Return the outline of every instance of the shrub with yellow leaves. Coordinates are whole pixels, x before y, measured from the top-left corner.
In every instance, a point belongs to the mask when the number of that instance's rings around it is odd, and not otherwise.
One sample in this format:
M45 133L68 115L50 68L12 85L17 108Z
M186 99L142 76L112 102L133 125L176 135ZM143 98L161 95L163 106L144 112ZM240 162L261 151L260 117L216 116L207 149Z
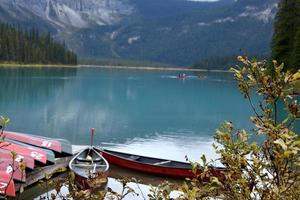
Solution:
M234 76L237 81L240 91L249 102L255 114L250 119L255 129L249 131L243 130L236 130L234 126L231 122L226 122L216 131L214 148L219 156L218 160L223 164L224 170L221 177L210 173L209 168L212 162L207 162L205 156L202 156L202 163L192 163L197 168L202 168L203 173L191 180L187 180L180 189L183 193L176 199L221 199L230 200L235 199L239 200L262 199L266 200L283 199L293 200L300 198L300 137L294 130L295 121L299 115L298 88L297 83L300 79L300 71L294 73L284 70L284 64L279 65L275 60L270 68L265 61L259 62L255 60L251 61L246 57L240 55L238 59L242 64L237 68L232 69ZM260 135L265 140L258 144L249 140L250 135ZM253 99L253 95L261 97L257 105ZM162 192L166 186L164 184L159 191L154 191L158 194ZM286 114L285 117L281 116L283 110Z

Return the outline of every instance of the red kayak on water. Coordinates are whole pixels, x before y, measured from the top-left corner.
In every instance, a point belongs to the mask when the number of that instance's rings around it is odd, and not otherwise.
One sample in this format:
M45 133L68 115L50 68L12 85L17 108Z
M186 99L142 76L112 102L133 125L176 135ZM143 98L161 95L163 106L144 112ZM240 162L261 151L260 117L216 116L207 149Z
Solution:
M42 148L48 149L54 151L58 153L65 153L71 155L72 155L72 150L71 145L68 141L60 139L56 139L48 138L40 136L33 135L21 133L14 132L8 131L3 131L4 136L9 139L21 142L35 146Z
M1 143L0 144L0 148L10 151L18 152L18 154L32 157L33 159L41 162L45 164L47 163L47 154L44 152L38 149L30 148L31 147L26 147L11 143L7 142L3 142Z
M102 154L103 157L111 164L117 165L126 168L146 173L167 177L180 178L178 179L189 178L194 178L195 174L192 171L192 167L190 163L171 160L165 159L155 158L138 155L126 153L119 152L100 148L96 148L97 151ZM223 168L215 167L211 168L212 173L217 176L221 175L221 171L223 171ZM198 173L202 173L200 169Z
M12 181L11 176L4 171L1 171L0 169L0 194L7 195L5 196L15 197L16 195L15 185L13 179Z
M20 163L22 159L25 163L27 168L32 169L34 169L34 159L31 157L23 155L17 154L15 160L18 163ZM10 151L2 149L0 149L0 158L3 159L8 159L12 160L12 153Z

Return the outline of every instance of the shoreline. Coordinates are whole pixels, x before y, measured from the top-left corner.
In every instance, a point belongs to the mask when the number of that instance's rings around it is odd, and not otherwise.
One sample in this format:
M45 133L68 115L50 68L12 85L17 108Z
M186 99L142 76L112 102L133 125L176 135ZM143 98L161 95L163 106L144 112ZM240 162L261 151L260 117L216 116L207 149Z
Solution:
M197 69L189 68L169 67L157 67L137 66L115 66L95 65L73 65L53 64L26 64L6 63L0 63L0 67L4 68L7 67L16 68L20 67L23 68L40 68L44 67L65 68L96 68L111 69L136 70L157 71L175 71L196 72L206 72L225 73L233 73L229 70L209 69Z
M161 71L178 71L203 72L210 72L227 73L233 73L229 70L225 70L211 69L202 69L188 68L170 67L151 67L137 66L139 67L133 66L109 66L91 65L78 65L78 68L86 68L84 67L91 68L95 68L114 69L123 69L134 70L138 70Z
M77 65L71 65L55 64L26 64L10 63L0 63L0 68L10 67L13 68L34 68L51 67L62 67L60 68L66 67L77 68Z

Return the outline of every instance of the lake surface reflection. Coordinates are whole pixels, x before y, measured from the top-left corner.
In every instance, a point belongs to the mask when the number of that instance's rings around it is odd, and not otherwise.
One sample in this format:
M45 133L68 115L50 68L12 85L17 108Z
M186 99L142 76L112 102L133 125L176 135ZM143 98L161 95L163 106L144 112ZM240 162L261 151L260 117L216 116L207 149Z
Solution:
M145 71L124 70L93 68L41 68L37 69L31 68L0 68L0 115L11 117L11 123L8 128L9 130L34 134L50 137L58 137L67 139L76 145L84 145L89 144L90 140L89 128L96 127L95 144L114 149L140 154L177 160L185 160L185 155L194 160L199 160L201 154L205 153L211 158L215 157L211 146L215 130L225 120L232 121L239 128L250 129L249 117L251 113L247 102L238 91L235 81L230 73L202 73L201 80L191 73L186 80L180 80L176 78L177 72Z

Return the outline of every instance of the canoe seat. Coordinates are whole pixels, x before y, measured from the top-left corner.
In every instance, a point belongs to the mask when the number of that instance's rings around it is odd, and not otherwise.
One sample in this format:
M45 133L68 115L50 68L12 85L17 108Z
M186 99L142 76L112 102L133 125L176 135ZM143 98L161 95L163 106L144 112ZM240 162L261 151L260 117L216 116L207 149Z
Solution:
M88 159L84 157L77 157L76 160L82 162L92 162L92 160ZM94 160L93 158L93 162L100 162L101 160L101 158L95 158Z
M132 155L128 158L131 160L137 160L141 157L140 156Z
M168 161L164 161L153 163L153 165L160 165L172 163L171 162L170 160L166 160Z

